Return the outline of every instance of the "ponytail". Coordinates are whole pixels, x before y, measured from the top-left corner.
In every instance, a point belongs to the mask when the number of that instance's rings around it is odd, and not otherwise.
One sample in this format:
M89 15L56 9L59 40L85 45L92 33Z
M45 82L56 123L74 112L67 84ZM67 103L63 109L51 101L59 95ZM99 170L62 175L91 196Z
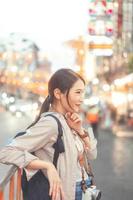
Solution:
M39 115L39 117L42 113L47 112L49 111L50 103L51 103L51 99L49 95L48 95L42 105L41 108Z
M45 112L48 112L49 110L50 105L51 101L51 99L49 95L48 95L42 105L40 111L39 115L37 117L33 123L26 128L28 129L33 126L38 122L41 117L41 114Z

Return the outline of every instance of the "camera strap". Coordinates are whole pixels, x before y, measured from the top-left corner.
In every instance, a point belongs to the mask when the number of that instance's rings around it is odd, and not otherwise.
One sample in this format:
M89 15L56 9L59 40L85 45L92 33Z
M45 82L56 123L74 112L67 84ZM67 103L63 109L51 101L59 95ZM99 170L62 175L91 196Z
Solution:
M85 180L84 169L88 175L89 176L91 177L91 185L95 185L94 180L94 174L93 174L91 166L89 162L88 163L88 160L86 164L84 158L83 154L79 154L78 157L79 162L81 170L82 177L81 186L83 192L86 192L84 191L88 188L87 187ZM86 165L88 166L85 166Z
M78 157L79 162L81 169L82 176L81 187L82 191L85 192L87 188L86 181L85 183L84 169L84 161L83 154L79 154Z

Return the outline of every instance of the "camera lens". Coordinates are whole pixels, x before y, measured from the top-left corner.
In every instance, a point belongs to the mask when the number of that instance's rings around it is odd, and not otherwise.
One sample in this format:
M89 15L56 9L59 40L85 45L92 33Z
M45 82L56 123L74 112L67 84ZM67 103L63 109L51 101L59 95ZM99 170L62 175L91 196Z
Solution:
M97 195L96 196L96 200L100 200L101 198L101 191L98 191Z

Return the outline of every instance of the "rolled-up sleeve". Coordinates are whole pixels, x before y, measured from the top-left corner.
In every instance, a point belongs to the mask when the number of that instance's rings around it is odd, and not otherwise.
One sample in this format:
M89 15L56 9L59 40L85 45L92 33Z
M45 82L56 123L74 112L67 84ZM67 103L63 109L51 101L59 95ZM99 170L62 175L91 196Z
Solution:
M94 134L93 131L91 127L88 127L87 130L90 140L90 147L88 148L86 148L86 154L88 159L91 160L98 158L97 157L97 141L95 137L94 138Z
M44 148L50 141L50 143L53 142L54 143L56 141L58 133L58 129L57 122L51 117L42 117L34 126L27 130L26 134L25 134L14 139L13 139L11 143L0 150L0 162L4 164L12 164L22 168L26 167L30 162L39 158L33 155L32 152L34 152L38 150L39 149Z
M90 141L90 148L86 148L86 150L87 156L89 160L92 160L97 158L97 140L95 139L91 140Z

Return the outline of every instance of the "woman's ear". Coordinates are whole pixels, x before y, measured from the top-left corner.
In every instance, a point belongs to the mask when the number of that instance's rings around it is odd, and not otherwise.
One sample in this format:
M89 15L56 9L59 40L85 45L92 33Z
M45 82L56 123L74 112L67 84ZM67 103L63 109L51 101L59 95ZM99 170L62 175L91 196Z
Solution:
M54 95L56 99L60 100L61 96L61 92L60 89L56 88L55 90L54 88Z

